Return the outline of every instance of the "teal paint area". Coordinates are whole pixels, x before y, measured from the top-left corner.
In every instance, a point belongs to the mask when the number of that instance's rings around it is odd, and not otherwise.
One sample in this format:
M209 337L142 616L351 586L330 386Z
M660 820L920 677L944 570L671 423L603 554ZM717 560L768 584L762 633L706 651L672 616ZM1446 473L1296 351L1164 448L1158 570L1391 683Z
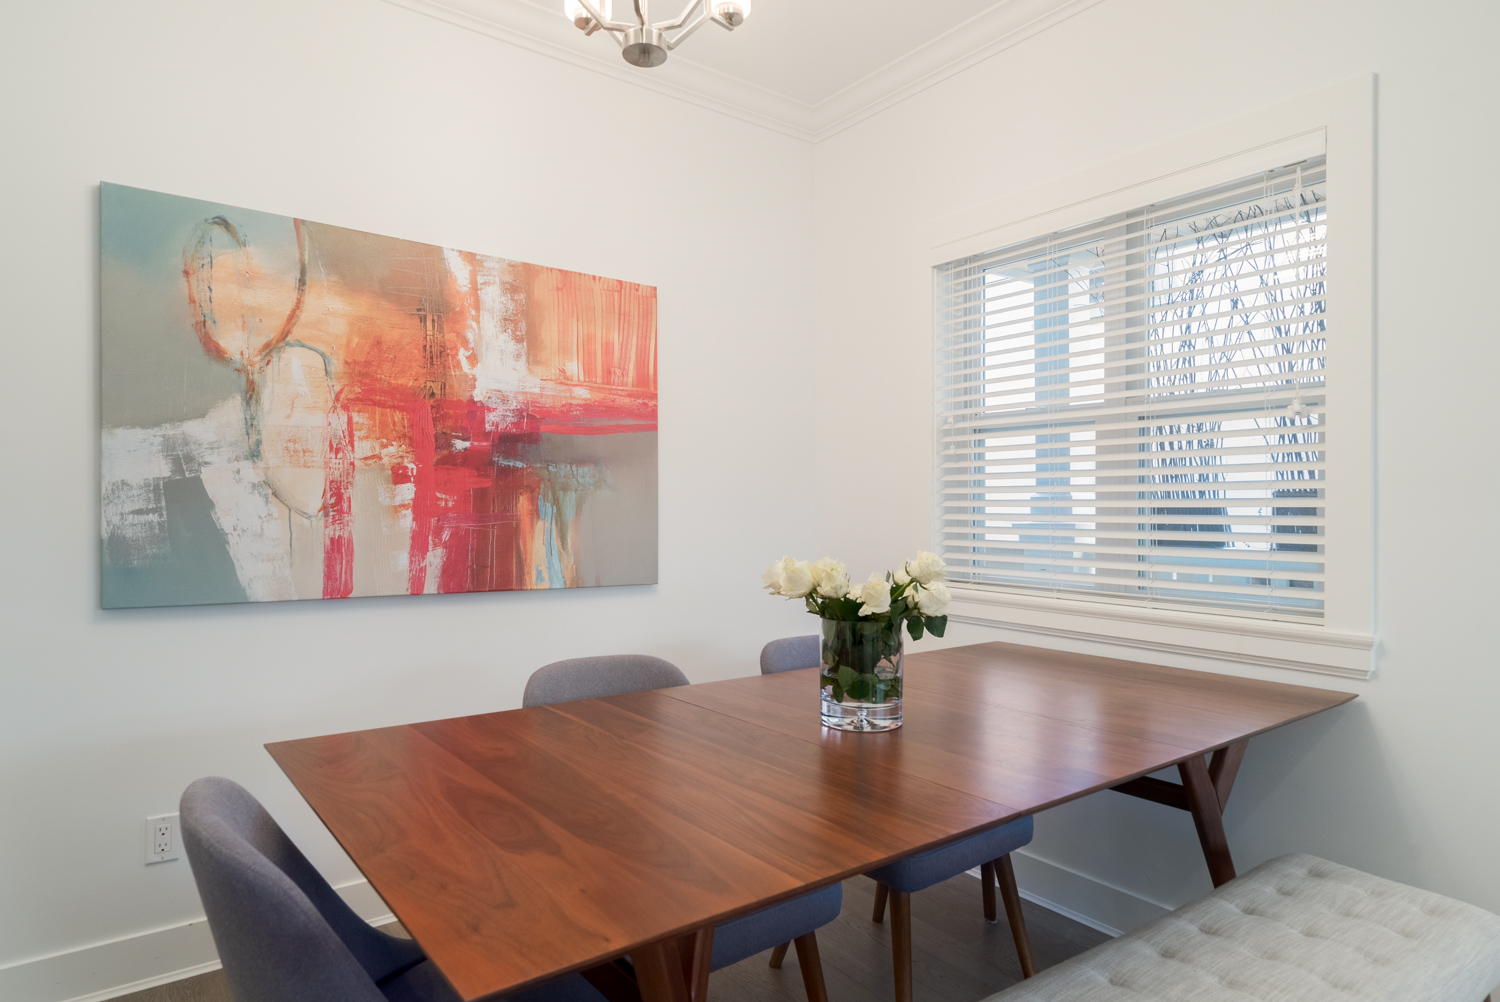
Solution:
M236 574L225 536L214 519L212 502L200 478L195 476L163 480L161 485L166 527L166 546L131 562L121 553L110 554L107 544L103 562L101 605L108 609L246 602L248 597Z

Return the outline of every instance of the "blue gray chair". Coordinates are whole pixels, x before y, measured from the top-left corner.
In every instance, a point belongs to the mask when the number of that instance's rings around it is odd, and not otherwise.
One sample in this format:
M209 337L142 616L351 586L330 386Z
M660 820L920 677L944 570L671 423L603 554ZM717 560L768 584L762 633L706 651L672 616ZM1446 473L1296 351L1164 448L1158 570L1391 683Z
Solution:
M821 663L821 638L817 635L784 638L771 641L764 646L760 655L760 667L762 675L818 667Z
M981 892L986 920L996 922L995 886L998 881L1024 978L1035 973L1009 852L1030 843L1033 833L1033 820L1029 816L922 854L911 856L868 873L877 883L873 921L882 922L888 900L892 916L892 936L897 1002L910 1002L912 991L910 915L910 894L951 878L978 865L981 870ZM777 639L765 645L760 656L761 673L766 674L816 667L821 663L821 638L816 635Z
M780 968L790 943L795 943L801 972L809 1002L828 1002L815 931L838 917L842 901L841 884L836 884L718 925L714 931L709 971L721 969L774 947L770 966ZM662 659L644 655L616 655L579 658L550 663L532 674L523 693L523 706L532 707L580 699L604 697L690 684L684 674L674 665ZM692 971L692 984L706 985L707 971Z
M881 923L887 899L890 903L896 1001L912 1002L911 894L980 866L984 917L992 923L997 921L994 892L997 877L1024 979L1035 974L1012 864L1008 853L1029 843L1033 836L1033 818L1028 816L868 872L877 883L873 920Z
M366 924L335 892L252 795L231 780L211 776L191 783L179 803L183 842L232 995L239 1002L460 1002L460 998L415 942L389 935ZM506 998L520 1002L604 1002L604 997L579 974L571 974Z

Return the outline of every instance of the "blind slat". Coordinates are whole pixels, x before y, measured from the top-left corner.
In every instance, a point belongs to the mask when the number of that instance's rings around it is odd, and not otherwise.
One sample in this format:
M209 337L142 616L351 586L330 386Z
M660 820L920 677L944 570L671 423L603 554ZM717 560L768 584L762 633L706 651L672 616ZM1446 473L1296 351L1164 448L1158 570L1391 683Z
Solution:
M937 270L934 309L939 454L934 482L939 546L955 579L988 587L1278 618L1321 619L1330 436L1324 386L1330 325L1326 307L1328 196L1323 156L944 265Z

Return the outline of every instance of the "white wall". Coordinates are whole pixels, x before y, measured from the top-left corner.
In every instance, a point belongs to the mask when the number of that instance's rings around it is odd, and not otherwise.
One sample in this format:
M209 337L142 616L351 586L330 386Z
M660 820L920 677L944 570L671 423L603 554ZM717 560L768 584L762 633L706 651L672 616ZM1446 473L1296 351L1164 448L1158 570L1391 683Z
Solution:
M226 774L250 786L335 882L358 876L260 747L269 740L516 706L526 674L552 658L634 650L672 658L696 681L754 671L761 643L804 627L805 614L758 591L760 570L783 551L812 549L815 522L810 486L814 451L797 405L812 392L811 149L806 144L372 0L236 3L8 3L0 17L0 286L4 300L0 404L4 488L0 499L0 966L181 922L202 914L185 862L142 865L142 819L174 809L182 788L197 775ZM101 179L657 285L660 305L660 586L554 593L494 594L120 612L98 610L98 409L97 189ZM608 191L636 198L630 210L596 204L585 185L600 178Z
M1483 630L1498 595L1484 575L1496 550L1496 470L1483 460L1500 338L1474 293L1493 284L1487 221L1497 217L1495 4L1269 0L1257 5L1111 0L814 147L371 0L116 3L75 1L10 6L0 18L0 285L6 305L0 354L0 555L0 966L185 921L201 913L185 863L141 865L141 818L172 809L184 784L203 773L231 774L259 793L336 882L356 875L259 746L268 740L516 705L525 674L553 657L628 649L663 654L699 680L750 672L762 640L806 629L804 613L757 593L758 570L781 552L839 554L861 574L931 542L929 293L907 270L929 221L1361 73L1378 73L1378 674L1352 707L1255 741L1226 819L1240 865L1300 848L1500 909L1494 788L1496 660ZM97 607L97 195L103 179L658 285L661 305L661 585L651 588L102 613ZM1170 905L1208 888L1187 816L1107 793L1041 818L1035 856ZM626 214L592 205L583 182L597 176L667 208ZM1470 227L1439 255L1431 232L1447 221ZM949 643L997 635L956 625ZM1343 683L1270 670L1259 674L1312 684Z
M1352 706L1254 740L1225 820L1240 869L1286 851L1307 851L1500 910L1500 805L1492 770L1500 755L1494 709L1500 688L1491 624L1500 594L1492 575L1500 532L1491 510L1499 486L1491 440L1500 346L1494 311L1485 304L1495 260L1490 222L1500 216L1494 172L1500 149L1495 120L1500 70L1491 48L1500 35L1500 7L1485 0L1432 3L1272 0L1253 5L1156 0L1106 2L819 145L816 151L819 414L831 432L820 439L820 547L864 569L889 564L932 537L931 286L912 277L932 221L1362 74L1377 73L1376 589L1377 675L1369 684L1280 670L1219 669L1360 693ZM1153 902L1175 906L1210 889L1189 817L1167 808L1107 793L1040 816L1032 855ZM1006 638L1006 632L958 624L948 642Z

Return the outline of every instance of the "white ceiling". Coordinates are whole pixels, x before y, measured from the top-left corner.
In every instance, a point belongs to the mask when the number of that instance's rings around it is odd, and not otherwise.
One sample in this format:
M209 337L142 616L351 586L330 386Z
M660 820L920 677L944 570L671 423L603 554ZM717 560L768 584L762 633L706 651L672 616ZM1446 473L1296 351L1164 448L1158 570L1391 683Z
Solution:
M712 23L704 26L669 57L727 74L811 107L840 90L984 12L1004 4L990 0L757 0L747 21L731 33ZM675 17L689 0L654 0L650 8L653 21ZM535 5L561 12L563 1L525 0ZM617 18L626 20L631 0L616 0ZM609 40L596 36L590 40L615 49Z
M936 82L1105 0L756 0L751 17L733 33L708 23L659 67L645 70L625 65L615 42L601 34L585 38L562 14L562 0L386 0L391 3L638 85L816 142ZM674 18L688 0L653 0L652 21ZM631 0L615 0L617 18L630 9Z

